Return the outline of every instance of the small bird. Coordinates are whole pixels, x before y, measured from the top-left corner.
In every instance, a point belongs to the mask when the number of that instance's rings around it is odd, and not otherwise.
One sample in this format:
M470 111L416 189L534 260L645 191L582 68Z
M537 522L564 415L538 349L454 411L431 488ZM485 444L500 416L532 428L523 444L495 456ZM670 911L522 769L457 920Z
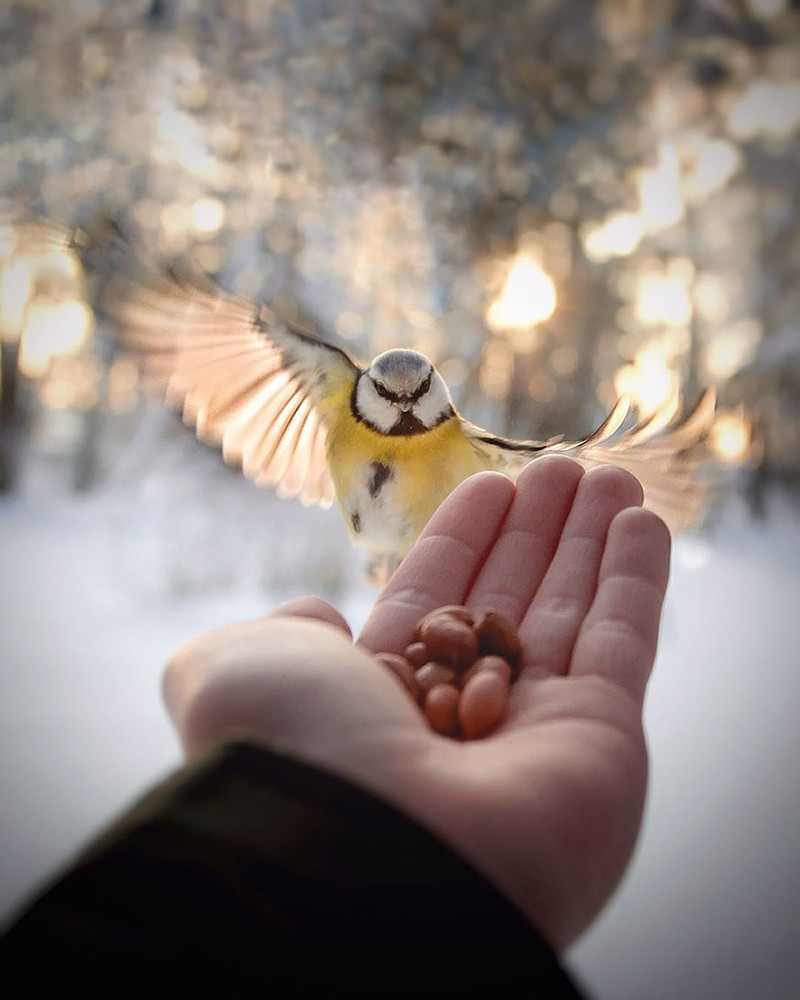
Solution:
M630 410L627 400L621 398L596 430L581 440L516 440L496 435L469 422L457 411L445 382L427 356L409 349L390 349L363 365L325 338L282 319L271 308L225 292L208 279L179 269L158 267L126 248L121 257L107 252L93 237L50 220L25 218L0 210L0 237L22 232L42 246L78 249L95 258L95 271L112 275L100 302L121 343L134 353L144 371L204 442L221 447L226 462L237 464L256 485L275 488L278 494L327 507L337 500L352 540L370 551L369 574L376 584L385 580L413 544L435 509L462 480L482 470L499 470L514 479L526 464L548 454L567 454L586 467L609 464L628 469L643 483L645 503L676 532L699 520L708 492L700 474L706 437L714 421L716 394L708 389L691 412L676 425L677 395L628 430L620 431ZM144 277L128 277L143 266Z
M220 445L226 462L239 464L245 475L261 486L274 487L280 495L327 507L337 500L352 540L370 551L369 573L374 582L384 581L413 544L435 509L462 480L482 470L499 470L514 479L526 464L546 454L565 453L587 467L610 463L633 472L643 484L646 504L677 531L697 520L706 497L698 475L703 442L714 419L715 394L709 389L683 421L676 425L677 397L626 432L617 435L630 409L627 400L618 401L601 425L583 440L518 441L490 433L465 419L456 409L446 383L427 356L409 349L387 350L365 365L317 334L281 319L268 307L225 293L206 279L169 270L154 273L146 284L125 283L112 308L123 343L134 351L171 406L178 407L203 442Z

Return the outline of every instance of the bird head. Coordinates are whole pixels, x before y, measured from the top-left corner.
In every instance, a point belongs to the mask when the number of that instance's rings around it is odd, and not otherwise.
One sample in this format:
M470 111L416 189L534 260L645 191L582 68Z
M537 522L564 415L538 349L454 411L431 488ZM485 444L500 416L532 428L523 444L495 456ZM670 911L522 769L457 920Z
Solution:
M356 417L381 433L392 435L421 433L429 430L453 414L452 404L446 384L428 359L418 352L402 349L393 349L378 355L357 380L353 398L353 409Z

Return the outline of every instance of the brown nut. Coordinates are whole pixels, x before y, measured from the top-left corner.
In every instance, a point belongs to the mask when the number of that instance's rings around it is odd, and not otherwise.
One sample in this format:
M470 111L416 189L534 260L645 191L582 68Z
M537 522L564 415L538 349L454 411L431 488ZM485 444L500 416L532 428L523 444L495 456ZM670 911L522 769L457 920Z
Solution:
M498 613L490 611L486 613L476 628L480 655L495 655L503 657L513 668L517 668L521 655L521 644L516 631L508 620Z
M499 725L505 714L509 693L509 684L499 673L489 670L475 674L465 686L458 703L457 713L461 731L466 739L476 739L488 735Z
M416 701L419 696L419 689L413 667L404 657L397 654L383 652L375 655L379 662L393 674L412 696Z
M415 672L415 682L421 694L427 693L435 684L449 684L453 682L455 678L455 672L447 666L437 662L429 662Z
M509 684L511 683L513 671L507 660L499 656L493 655L479 657L473 664L464 674L461 679L462 687L468 683L471 677L484 672L488 671L496 673L503 677L505 681Z
M459 672L468 668L478 656L478 640L472 628L465 623L448 616L438 616L430 618L424 622L421 631L421 639L424 643L431 659L448 665Z
M407 646L403 654L405 658L415 669L421 667L432 659L428 652L426 645L422 642L415 642Z
M442 617L454 619L463 623L471 627L475 622L475 616L473 611L465 606L455 605L445 605L430 612L424 616L418 623L414 630L412 637L413 641L417 641L421 638L422 630L426 623L431 619Z
M432 729L440 735L454 737L458 732L458 724L457 711L459 699L459 692L452 684L436 684L426 693L424 701L424 713Z

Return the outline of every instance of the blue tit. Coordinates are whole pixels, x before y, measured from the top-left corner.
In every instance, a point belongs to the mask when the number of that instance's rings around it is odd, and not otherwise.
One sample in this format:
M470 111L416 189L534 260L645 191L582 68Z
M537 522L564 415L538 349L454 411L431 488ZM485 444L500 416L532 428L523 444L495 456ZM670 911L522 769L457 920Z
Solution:
M203 441L220 446L226 462L238 464L257 485L275 488L279 495L329 508L336 499L353 541L371 551L370 572L376 582L384 578L408 551L436 508L463 479L482 470L497 470L515 478L526 464L548 454L565 453L587 467L609 463L630 470L643 484L645 503L677 531L699 519L707 490L699 474L705 442L715 414L715 394L709 389L683 421L675 425L677 398L627 431L620 431L628 413L628 402L620 400L597 429L583 440L515 440L496 435L469 422L456 409L445 381L426 356L408 349L388 350L364 365L327 340L280 318L269 308L223 292L206 279L148 266L143 281L118 276L102 302L123 344L134 352L148 375L160 386L169 405L178 408ZM112 258L80 232L48 220L23 221L0 211L0 237L20 230L40 248L79 248L101 260L100 273L115 266ZM122 266L131 266L129 247Z
M123 342L139 356L147 372L161 383L168 404L178 407L203 441L221 446L226 462L239 464L249 479L305 503L330 506L336 499L353 541L370 550L372 579L382 580L410 549L435 509L464 478L483 470L500 470L514 479L526 464L546 454L566 453L587 467L608 463L628 469L642 481L646 504L677 530L696 520L705 494L697 474L702 444L714 419L715 397L710 389L681 424L673 424L678 399L626 432L618 433L628 413L628 402L619 401L598 429L581 441L519 441L495 435L469 422L456 409L445 381L428 358L414 350L390 349L363 365L326 339L278 318L271 309L222 292L210 282L163 273L145 285L129 285L113 309Z

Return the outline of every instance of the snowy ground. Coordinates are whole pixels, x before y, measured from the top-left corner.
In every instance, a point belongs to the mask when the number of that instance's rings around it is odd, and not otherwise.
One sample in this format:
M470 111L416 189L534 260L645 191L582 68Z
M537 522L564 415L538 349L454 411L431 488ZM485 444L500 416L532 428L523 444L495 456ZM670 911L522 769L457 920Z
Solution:
M793 996L800 974L796 932L800 922L800 729L795 718L800 690L800 531L796 514L776 505L768 522L754 525L734 503L710 536L677 543L660 656L648 696L647 724L652 756L651 795L639 851L623 887L602 918L567 958L597 1000L745 1000L757 995L779 1000ZM124 806L179 762L179 751L159 701L159 674L170 649L199 630L260 613L282 599L314 588L302 573L263 572L264 562L286 566L288 538L333 540L324 589L357 624L365 615L372 592L358 581L358 562L350 556L336 515L273 502L268 517L285 521L278 533L237 535L222 526L250 517L251 487L223 479L222 500L197 501L182 508L146 492L134 497L118 490L78 500L7 500L0 504L0 550L3 554L0 691L0 909L4 916ZM208 553L216 547L229 553L229 566L247 563L251 569L238 577ZM201 567L202 586L191 578L194 565Z

